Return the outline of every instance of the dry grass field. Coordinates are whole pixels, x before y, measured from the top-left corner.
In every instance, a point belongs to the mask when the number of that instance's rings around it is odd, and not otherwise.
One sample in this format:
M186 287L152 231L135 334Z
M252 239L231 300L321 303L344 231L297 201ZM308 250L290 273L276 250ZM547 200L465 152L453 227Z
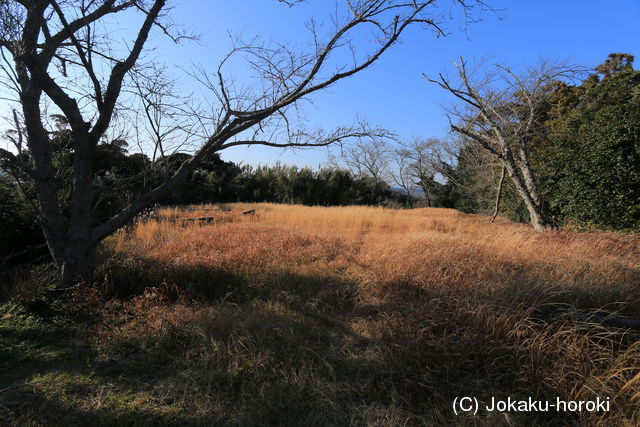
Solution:
M102 249L99 287L77 287L62 299L33 293L32 298L11 299L2 306L0 362L0 419L9 424L206 425L611 425L631 426L640 425L640 333L602 325L607 316L640 318L640 237L613 233L533 232L530 227L501 220L489 225L486 218L444 209L393 210L365 207L330 208L240 203L219 211L210 206L163 210L110 238ZM579 412L499 413L480 410L477 415L455 415L451 406L455 397L472 396L487 404L491 398L587 400L610 397L610 412ZM23 289L47 271L21 278ZM169 220L215 216L209 223ZM241 215L246 209L255 209L255 214Z

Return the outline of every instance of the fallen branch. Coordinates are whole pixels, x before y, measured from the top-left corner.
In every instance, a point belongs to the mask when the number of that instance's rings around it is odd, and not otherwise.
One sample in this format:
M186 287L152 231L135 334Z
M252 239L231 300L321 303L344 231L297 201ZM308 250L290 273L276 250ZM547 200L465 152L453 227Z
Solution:
M625 329L629 329L633 330L640 331L640 319L618 317L609 315L605 315L596 313L578 313L578 317L582 319L582 320L599 323L605 326L616 328Z
M637 331L640 331L640 319L615 316L611 314L605 314L594 312L589 312L567 309L556 309L551 311L541 310L543 309L535 311L533 316L534 318L546 321L551 318L557 317L568 318L572 318L579 321L587 323L594 323L611 328L625 329Z
M172 222L181 222L179 223L188 222L199 222L214 223L220 221L222 221L224 218L212 216L208 217L186 218L170 218L169 221Z

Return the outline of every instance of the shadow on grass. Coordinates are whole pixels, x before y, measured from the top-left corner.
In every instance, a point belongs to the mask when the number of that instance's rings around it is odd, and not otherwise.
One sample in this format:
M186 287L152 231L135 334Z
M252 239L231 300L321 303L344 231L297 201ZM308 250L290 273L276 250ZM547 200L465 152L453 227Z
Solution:
M195 301L188 317L169 320L170 310L161 326L150 326L148 312L124 316L110 326L94 322L56 323L31 316L2 319L2 388L22 382L40 381L0 393L0 415L6 424L111 425L313 425L554 424L577 423L579 415L568 413L542 413L508 417L484 414L476 418L456 418L450 409L453 398L464 395L553 399L562 389L544 380L554 365L542 366L538 377L522 367L525 362L539 363L512 333L514 327L526 321L527 311L511 311L504 304L522 292L522 284L534 281L525 270L512 285L490 295L498 304L490 305L476 294L454 296L450 289L423 289L413 284L393 283L377 286L378 304L363 303L356 283L339 276L314 272L269 271L262 274L237 274L201 267L167 266L147 260L131 260L110 266L111 294L123 298L140 293L145 287L163 284L173 292L165 306L180 304L180 295L188 295ZM95 328L120 330L116 344L96 341Z
M350 384L340 384L357 373L381 369L371 364L336 360L335 355L345 341L365 341L340 321L340 317L354 309L352 283L317 275L306 276L283 272L271 272L257 283L246 276L198 268L173 271L182 286L179 290L163 278L165 285L177 294L189 294L200 312L197 319L175 324L149 337L123 336L117 346L96 344L92 335L96 328L102 328L99 311L92 320L85 314L81 320L57 323L31 314L8 316L2 320L1 338L3 356L0 388L8 388L0 396L0 420L16 425L29 423L135 425L147 424L206 425L224 423L251 425L294 424L302 423L313 425L335 423L337 413L345 423L350 416L349 411L341 407L340 400L352 400L340 388L351 390ZM137 276L137 271L126 271L120 288L112 288L113 296L135 295L136 290L153 284L146 275ZM220 322L220 313L233 317L232 324L210 327L211 321ZM162 266L143 261L145 271L161 271ZM375 397L368 391L361 396L370 400ZM165 302L167 308L179 302ZM106 386L108 397L102 391ZM385 392L379 398L386 400Z

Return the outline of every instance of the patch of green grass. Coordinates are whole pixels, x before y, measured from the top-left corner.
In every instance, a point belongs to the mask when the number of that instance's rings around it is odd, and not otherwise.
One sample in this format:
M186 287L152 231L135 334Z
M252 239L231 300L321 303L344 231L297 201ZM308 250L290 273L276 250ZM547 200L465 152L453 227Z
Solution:
M25 312L14 303L7 303L0 308L0 384L6 388L21 380L30 381L29 374L42 370L49 370L53 366L63 365L76 359L82 352L75 337L76 331L74 326L68 319L58 316L44 318L32 313Z
M148 345L133 345L134 354L124 352L105 357L95 345L95 323L84 319L78 320L68 315L69 310L62 311L50 310L45 317L27 311L17 303L12 301L0 306L0 425L148 425L181 424L180 409L169 405L159 405L153 394L153 382L167 366L167 358L157 358L148 352ZM48 301L49 306L65 308L69 301Z

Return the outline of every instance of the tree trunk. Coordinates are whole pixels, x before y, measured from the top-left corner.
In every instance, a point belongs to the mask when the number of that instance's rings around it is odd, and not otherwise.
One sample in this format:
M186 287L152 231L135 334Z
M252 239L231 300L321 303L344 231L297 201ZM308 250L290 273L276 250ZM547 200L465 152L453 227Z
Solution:
M525 147L526 142L522 142L519 152L519 163L518 161L519 169L521 170L524 183L528 189L529 193L536 204L540 204L540 199L538 195L536 183L532 173L528 157L527 151Z
M518 170L512 157L507 152L507 156L503 160L503 165L506 168L518 194L525 204L530 217L531 224L536 231L543 231L551 228L550 222L547 219L539 203L530 192L528 186L523 182L523 178L518 174Z
M79 283L84 283L88 285L93 285L95 280L95 270L97 265L96 252L96 245L85 243L80 243L67 248L64 260L61 265L61 274L60 285L64 287Z
M540 206L536 205L530 198L528 199L524 199L526 206L530 216L531 223L533 227L536 231L543 231L552 228L542 211Z
M425 185L423 179L421 179L420 182L420 187L422 188L424 195L425 199L426 207L431 207L431 201L429 195L429 186Z
M495 220L498 214L499 210L499 206L501 198L503 184L505 177L506 169L504 165L503 165L501 169L501 175L497 186L495 204L494 211L489 221L489 223L493 223Z

